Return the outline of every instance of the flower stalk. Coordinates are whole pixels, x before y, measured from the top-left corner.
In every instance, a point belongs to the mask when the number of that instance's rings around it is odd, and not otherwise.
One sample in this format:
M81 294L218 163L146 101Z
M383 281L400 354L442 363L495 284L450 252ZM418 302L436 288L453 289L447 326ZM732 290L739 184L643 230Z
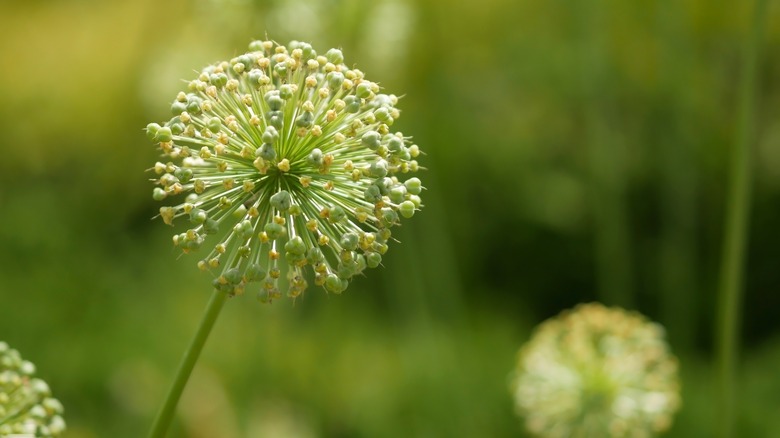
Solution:
M737 385L737 365L739 354L739 330L744 284L744 268L751 194L750 183L751 153L750 147L753 142L755 94L759 47L765 23L767 0L756 0L743 55L743 69L740 85L737 128L730 160L730 181L726 203L726 214L718 296L717 333L717 399L718 437L727 438L735 436Z
M206 341L227 298L227 295L214 289L195 334L178 368L171 386L167 394L164 402L154 421L149 438L164 438L169 428L179 401L187 382L202 351Z

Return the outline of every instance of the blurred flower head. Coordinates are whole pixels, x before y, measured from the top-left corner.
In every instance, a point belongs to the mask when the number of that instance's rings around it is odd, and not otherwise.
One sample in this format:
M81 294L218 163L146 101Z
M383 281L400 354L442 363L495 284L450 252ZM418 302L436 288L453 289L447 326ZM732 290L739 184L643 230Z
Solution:
M0 436L41 437L57 437L62 435L65 429L65 422L61 416L63 412L63 405L56 399L52 398L48 385L42 379L34 378L35 366L30 362L22 359L18 351L10 348L7 343L0 341Z
M285 279L287 295L296 298L308 287L308 278L331 293L341 293L353 277L379 265L391 239L391 228L399 224L401 218L410 218L421 206L421 181L407 174L417 172L420 149L401 133L390 129L400 115L395 94L382 94L379 85L366 79L360 70L347 67L341 50L331 49L321 56L308 43L292 42L286 47L267 40L251 42L248 53L205 68L172 103L173 118L163 124L149 123L146 134L160 147L165 159L154 166L156 188L152 196L157 200L179 199L174 204L160 208L160 216L167 225L184 220L191 228L173 236L173 244L188 254L206 245L211 235L219 235L198 263L200 269L215 271L214 287L231 295L243 293L248 284L258 282L258 298L265 302L281 296L279 279Z
M638 314L594 303L581 305L541 324L527 344L522 347L512 383L512 389L518 414L525 418L527 429L534 435L544 437L649 437L668 428L680 404L676 359L670 353L664 338L663 328Z

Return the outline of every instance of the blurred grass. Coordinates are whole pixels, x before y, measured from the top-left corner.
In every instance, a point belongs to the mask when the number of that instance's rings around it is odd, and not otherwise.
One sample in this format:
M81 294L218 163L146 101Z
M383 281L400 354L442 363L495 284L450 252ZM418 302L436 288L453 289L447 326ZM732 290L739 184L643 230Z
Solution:
M739 40L744 31L749 4L690 0L679 2L555 2L492 0L457 5L439 1L237 1L115 2L63 1L0 3L0 133L0 336L31 359L65 405L71 437L132 437L144 434L209 294L208 276L197 271L194 257L179 257L169 244L172 230L151 219L157 212L145 172L157 156L140 129L149 121L165 119L169 102L194 69L241 52L251 38L308 39L320 50L338 45L369 77L403 97L398 127L425 149L425 209L401 229L383 269L355 282L345 295L328 297L313 289L293 306L287 299L266 307L247 297L228 302L185 397L174 436L523 436L506 384L517 351L536 323L578 302L600 299L631 305L665 325L683 370L684 406L669 436L712 436L710 329L723 211L725 152L734 128L734 82L739 73ZM739 428L743 436L778 435L780 341L777 324L777 221L780 216L779 87L780 12L775 4L770 15L758 104L755 200L747 277L744 382ZM598 250L605 234L613 239L614 250Z

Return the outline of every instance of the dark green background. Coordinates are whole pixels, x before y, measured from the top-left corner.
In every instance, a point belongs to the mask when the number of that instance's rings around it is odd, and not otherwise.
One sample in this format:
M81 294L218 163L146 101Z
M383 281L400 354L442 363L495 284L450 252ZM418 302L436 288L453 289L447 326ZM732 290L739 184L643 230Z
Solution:
M144 435L210 293L210 277L196 269L197 256L179 256L169 240L174 230L152 219L160 205L151 199L150 169L158 155L141 130L148 122L166 120L172 97L202 66L243 53L252 38L307 39L321 52L341 46L347 60L401 99L402 117L394 127L413 137L428 154L422 159L425 209L401 228L381 268L356 281L339 297L313 288L295 303L285 299L266 307L248 296L228 302L186 392L172 437L398 437L494 437L523 435L521 422L514 415L507 382L517 351L536 323L578 303L596 300L635 309L666 325L672 348L681 360L685 404L668 436L705 437L713 435L713 328L728 162L736 121L736 93L751 1L485 0L471 2L379 0L264 2L248 0L150 1L64 1L0 2L0 337L33 361L65 406L70 437L135 437ZM780 271L780 5L772 1L759 72L752 174L754 191L748 254L739 419L740 437L780 435L780 333L778 326Z

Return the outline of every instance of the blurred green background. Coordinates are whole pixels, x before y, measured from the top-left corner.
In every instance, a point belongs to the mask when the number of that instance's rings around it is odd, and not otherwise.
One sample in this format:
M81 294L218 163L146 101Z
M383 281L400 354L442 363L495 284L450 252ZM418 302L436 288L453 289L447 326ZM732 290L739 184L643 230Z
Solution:
M752 1L490 0L457 3L443 0L304 0L282 1L236 0L150 1L41 0L0 2L0 336L33 362L65 406L70 437L138 437L147 430L210 293L210 277L195 268L197 257L179 256L170 243L173 230L152 219L160 205L151 199L150 169L158 155L141 130L148 122L165 120L175 94L202 66L243 53L251 39L309 40L319 52L340 46L348 59L391 92L404 95L398 128L424 148L425 209L402 227L381 268L354 282L343 296L328 296L313 287L302 300L260 305L250 295L230 301L224 310L184 396L172 437L522 437L522 423L514 415L507 382L517 351L535 324L577 303L597 300L638 310L663 324L681 364L684 406L668 436L705 437L713 435L713 323L729 149L734 135L741 50ZM751 221L740 377L740 436L780 436L780 294L780 4L772 3L759 71Z

